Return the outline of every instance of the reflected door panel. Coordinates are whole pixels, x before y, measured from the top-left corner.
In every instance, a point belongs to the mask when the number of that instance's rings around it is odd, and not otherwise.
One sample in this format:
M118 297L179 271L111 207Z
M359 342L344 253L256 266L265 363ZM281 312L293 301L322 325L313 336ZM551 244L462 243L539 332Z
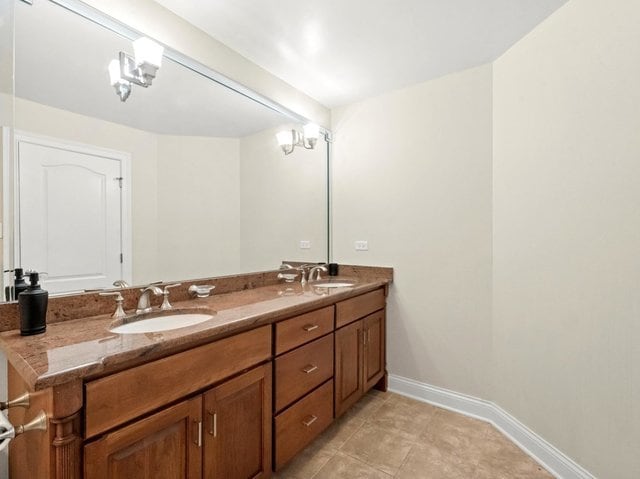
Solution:
M121 160L77 151L61 143L56 145L18 139L19 241L18 264L27 269L33 269L47 273L42 285L51 292L78 290L111 286L114 281L123 277L121 258Z

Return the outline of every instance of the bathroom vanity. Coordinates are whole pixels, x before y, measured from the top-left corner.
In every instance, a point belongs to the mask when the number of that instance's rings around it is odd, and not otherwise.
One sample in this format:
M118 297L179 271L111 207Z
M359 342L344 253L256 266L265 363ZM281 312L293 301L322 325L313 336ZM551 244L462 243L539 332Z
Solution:
M10 445L11 478L120 478L127 477L246 478L268 477L282 467L371 388L386 389L385 350L385 299L390 279L368 278L350 287L327 288L286 284L271 284L175 303L175 309L211 312L213 318L196 325L159 332L119 334L108 331L115 324L108 314L51 323L43 336L24 338L16 331L2 332L0 340L9 360L9 398L30 392L30 406L12 408L9 415L14 425L30 420L41 409L49 416L47 432L33 431L15 438Z

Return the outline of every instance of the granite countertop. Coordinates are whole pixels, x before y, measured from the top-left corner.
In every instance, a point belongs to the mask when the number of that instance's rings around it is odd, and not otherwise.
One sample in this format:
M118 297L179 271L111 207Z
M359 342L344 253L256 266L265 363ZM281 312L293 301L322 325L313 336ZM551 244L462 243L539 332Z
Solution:
M109 328L116 324L109 314L48 324L46 333L33 336L21 336L19 330L6 331L0 334L0 346L4 351L8 360L32 390L38 390L72 381L94 378L200 345L236 333L325 306L376 289L389 283L387 279L360 281L353 287L316 289L308 286L303 288L299 283L270 285L247 290L226 293L204 298L173 303L175 309L186 309L195 308L208 310L214 318L195 325L163 332L128 334L110 333Z

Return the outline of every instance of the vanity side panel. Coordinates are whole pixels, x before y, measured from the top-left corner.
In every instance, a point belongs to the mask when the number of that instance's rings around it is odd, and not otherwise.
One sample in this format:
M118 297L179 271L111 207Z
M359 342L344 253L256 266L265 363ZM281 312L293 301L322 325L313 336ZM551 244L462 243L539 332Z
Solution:
M85 437L89 438L134 418L163 406L269 359L271 355L271 326L265 326L142 365L87 383L85 387L86 396Z
M32 420L42 411L47 415L47 431L36 430L27 432L14 438L9 445L9 471L11 479L81 479L81 449L82 445L81 428L82 386L81 381L73 381L60 386L37 391L31 391L13 366L9 365L8 374L9 398L15 398L28 391L30 404L28 408L17 407L9 409L9 418L14 426L22 425Z
M51 445L54 438L52 427L48 426L47 431L38 431L14 438L9 444L9 474L12 479L33 478L45 478L56 477L52 474L55 470ZM27 409L19 407L9 409L8 416L14 426L22 424L32 419L41 408L49 417L53 410L52 389L47 389L36 392L30 391L13 366L9 363L8 372L8 398L13 399L26 392L30 392L30 407Z

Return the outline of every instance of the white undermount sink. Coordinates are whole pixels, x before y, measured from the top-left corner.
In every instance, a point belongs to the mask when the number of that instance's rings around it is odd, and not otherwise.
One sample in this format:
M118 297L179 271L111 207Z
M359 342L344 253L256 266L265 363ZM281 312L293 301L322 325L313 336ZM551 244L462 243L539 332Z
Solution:
M172 330L195 325L213 318L213 315L202 313L181 313L177 312L172 314L165 314L132 321L117 326L110 329L110 332L121 334L128 334L158 332Z
M324 280L319 281L310 283L312 286L322 288L331 288L352 287L355 285L355 282L351 281L342 280L338 281Z

